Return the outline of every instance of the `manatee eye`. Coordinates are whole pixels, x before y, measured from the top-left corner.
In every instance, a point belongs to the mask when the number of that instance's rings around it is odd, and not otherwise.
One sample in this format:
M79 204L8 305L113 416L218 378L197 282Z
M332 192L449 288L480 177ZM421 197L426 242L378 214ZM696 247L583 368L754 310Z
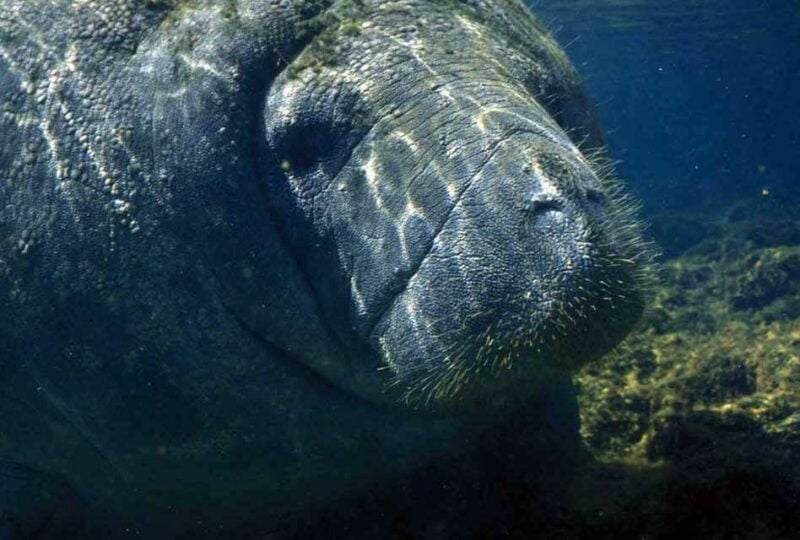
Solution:
M342 129L336 130L329 122L319 121L298 121L285 126L285 131L275 141L275 155L280 163L285 163L284 168L288 169L296 176L306 177L311 176L332 178L342 166L347 156L344 147L345 139L341 133Z
M280 85L272 89L265 108L265 140L268 150L265 155L274 156L273 166L278 165L291 176L295 193L305 197L312 197L324 191L344 167L368 126L356 121L364 115L359 113L359 97L352 92L334 88L322 93L317 92L318 87L293 81L297 88L290 92L281 92Z

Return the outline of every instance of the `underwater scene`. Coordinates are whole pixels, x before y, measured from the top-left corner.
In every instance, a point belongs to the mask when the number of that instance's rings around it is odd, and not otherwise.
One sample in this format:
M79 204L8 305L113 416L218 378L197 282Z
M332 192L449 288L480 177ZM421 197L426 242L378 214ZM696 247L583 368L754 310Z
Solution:
M800 0L0 0L0 540L156 540L785 539L800 538L800 43Z
M800 495L800 250L800 112L792 97L800 92L800 54L794 44L800 44L800 2L722 2L708 0L691 2L635 1L537 2L532 6L552 26L563 25L558 35L596 99L613 158L620 159L617 169L643 205L642 215L662 253L654 298L638 328L612 355L578 373L583 439L605 469L589 473L579 494L585 513L558 535L658 538L790 538L798 534Z
M642 205L641 214L660 251L658 280L653 300L637 330L613 353L577 374L583 440L596 461L570 478L557 508L517 510L496 529L484 528L478 538L794 538L800 530L800 175L800 110L793 96L800 95L800 2L538 0L527 3L553 32L584 79L596 104L616 168ZM508 504L511 508L525 498L518 491Z

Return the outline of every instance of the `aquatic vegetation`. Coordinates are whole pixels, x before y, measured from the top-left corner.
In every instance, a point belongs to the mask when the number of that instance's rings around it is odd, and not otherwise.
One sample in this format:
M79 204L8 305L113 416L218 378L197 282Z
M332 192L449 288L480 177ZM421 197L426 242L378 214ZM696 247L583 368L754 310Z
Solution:
M738 207L705 224L709 233L678 257L666 260L654 304L638 331L604 362L587 367L578 377L584 440L597 461L578 484L599 484L604 495L613 492L604 503L582 490L578 505L582 516L590 509L604 509L607 517L596 525L632 534L650 533L662 537L681 530L771 538L782 537L798 520L790 510L800 494L800 314L800 226L796 218L800 209L763 205L752 208ZM713 514L704 511L717 504Z

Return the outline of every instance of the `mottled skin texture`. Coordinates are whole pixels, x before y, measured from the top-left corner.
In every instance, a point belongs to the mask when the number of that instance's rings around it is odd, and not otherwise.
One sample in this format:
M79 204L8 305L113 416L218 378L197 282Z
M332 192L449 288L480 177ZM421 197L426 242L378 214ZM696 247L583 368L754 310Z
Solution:
M508 407L567 377L572 368L604 353L624 335L641 311L642 262L636 229L586 151L601 151L602 142L580 82L562 52L516 0L423 1L331 0L0 0L0 487L0 537L72 535L78 526L102 538L136 533L165 538L193 528L214 531L253 516L276 523L366 482L401 473L443 451L459 427L483 421L479 411Z

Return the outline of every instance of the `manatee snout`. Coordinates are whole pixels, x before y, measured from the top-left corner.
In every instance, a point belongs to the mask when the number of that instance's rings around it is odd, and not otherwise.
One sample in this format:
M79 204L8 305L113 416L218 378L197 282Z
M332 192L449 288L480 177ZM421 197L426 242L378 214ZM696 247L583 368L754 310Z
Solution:
M506 397L531 395L538 385L552 381L555 373L564 374L610 350L629 330L641 313L643 302L637 257L629 252L642 248L634 239L621 237L615 229L632 226L620 218L625 209L573 144L525 132L502 141L467 183L413 274L387 306L368 338L413 398L446 402L456 399L461 407L493 400L498 393Z
M578 77L556 45L534 25L512 31L505 21L472 18L468 2L454 12L436 2L424 4L434 14L424 22L401 10L378 9L367 13L353 32L335 34L310 46L297 62L313 67L280 76L266 97L264 128L268 201L303 270L331 333L353 361L348 370L380 369L390 386L416 403L438 402L462 408L496 396L532 395L537 387L606 352L622 338L641 313L645 254L636 222L600 163L580 149L604 147ZM336 62L325 64L325 51L338 51ZM340 383L361 392L365 384ZM413 24L414 33L398 31Z

